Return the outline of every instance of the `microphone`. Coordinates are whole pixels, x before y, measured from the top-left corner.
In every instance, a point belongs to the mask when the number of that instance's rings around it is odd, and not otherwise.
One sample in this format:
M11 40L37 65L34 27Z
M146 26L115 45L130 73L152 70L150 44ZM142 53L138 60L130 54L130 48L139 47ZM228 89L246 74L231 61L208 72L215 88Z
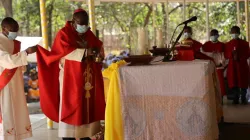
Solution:
M198 19L196 18L198 17L194 16L189 19L185 21L178 25L178 26L189 23L189 22L196 21Z

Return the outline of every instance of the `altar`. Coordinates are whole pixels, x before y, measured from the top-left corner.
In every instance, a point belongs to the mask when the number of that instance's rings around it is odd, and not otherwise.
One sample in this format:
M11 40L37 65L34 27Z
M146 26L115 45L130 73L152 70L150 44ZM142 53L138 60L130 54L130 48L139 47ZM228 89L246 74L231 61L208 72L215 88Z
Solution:
M214 64L209 61L203 60L196 60L192 61L175 61L153 65L139 66L128 66L124 63L113 64L110 68L103 72L104 77L106 78L105 91L107 95L105 123L105 139L110 140L166 140L170 139L179 140L214 140L218 139L219 132L217 124L223 115L221 103L221 98L219 85Z

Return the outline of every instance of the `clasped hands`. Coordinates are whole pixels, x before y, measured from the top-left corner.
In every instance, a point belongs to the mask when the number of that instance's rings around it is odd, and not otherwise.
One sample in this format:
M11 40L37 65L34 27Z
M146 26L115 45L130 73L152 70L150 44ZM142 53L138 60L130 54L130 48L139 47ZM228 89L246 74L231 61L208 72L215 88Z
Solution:
M87 44L86 43L77 41L78 45L78 48L81 48L86 49L86 53L87 53L84 57L83 59L87 58L91 58L95 60L94 61L98 62L102 62L103 58L103 56L99 49L95 48L91 48L87 47Z
M238 54L236 50L235 49L232 53L233 60L238 61L239 59Z

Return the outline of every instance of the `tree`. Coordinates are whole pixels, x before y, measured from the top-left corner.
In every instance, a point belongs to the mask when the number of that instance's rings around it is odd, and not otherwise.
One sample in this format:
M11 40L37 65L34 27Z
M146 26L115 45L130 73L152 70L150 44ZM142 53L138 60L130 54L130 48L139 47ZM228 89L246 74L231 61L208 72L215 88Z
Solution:
M120 3L122 2L115 3L109 2L111 3L103 3L95 7L96 13L96 17L97 29L101 30L103 34L109 33L114 38L119 38L121 47L130 47L135 48L137 45L137 35L136 28L141 27L148 28L151 41L154 37L153 30L153 19L152 14L154 5L146 3ZM12 4L14 11L14 17L20 23L20 34L28 36L41 36L41 26L39 4L39 0L0 0L0 1L3 6L0 10L0 14L6 13L6 15L12 15ZM66 20L71 20L74 9L80 8L81 7L88 10L88 6L80 2L69 2L65 0L46 0L47 15L50 46L58 30L64 26ZM210 22L210 29L215 28L219 30L221 36L219 40L226 41L230 39L230 35L229 33L231 26L236 25L236 2L211 2L209 12ZM166 36L170 37L175 27L183 21L183 3L169 2L169 4L162 3L156 4L156 27L163 27ZM207 40L206 27L205 29L206 21L205 3L199 3L188 3L186 6L187 19L193 16L198 16L198 20L189 24L194 30L194 38L203 42ZM242 33L244 37L246 27L244 19L244 2L240 2L240 12L242 21L241 23ZM169 19L166 19L166 14L168 14ZM169 26L166 28L167 20ZM177 30L178 33L181 30Z
M12 2L12 0L0 0L0 1L4 8L5 12L5 16L8 17L12 17L13 15Z

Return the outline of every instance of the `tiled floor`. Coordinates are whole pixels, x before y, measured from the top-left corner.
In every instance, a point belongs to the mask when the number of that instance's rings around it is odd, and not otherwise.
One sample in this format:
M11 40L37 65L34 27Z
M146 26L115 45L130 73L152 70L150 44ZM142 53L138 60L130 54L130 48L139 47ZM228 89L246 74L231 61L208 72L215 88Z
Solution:
M224 98L224 103L223 107L224 115L225 122L240 123L246 123L250 124L250 103L247 105L240 105L242 104L237 105L233 105L232 102L233 101L228 101L225 99Z
M54 125L54 129L51 130L47 129L47 121L44 115L42 114L35 114L30 116L32 124L33 132L33 137L25 140L60 140L62 139L57 137L58 133L57 132L58 126L55 122ZM226 99L223 107L224 111L225 122L244 123L250 123L250 104L248 105L232 105L231 101L226 101Z
M54 124L54 128L52 130L48 129L47 128L47 120L48 119L44 118L39 121L35 121L34 123L34 120L32 125L33 133L33 137L25 140L60 140L62 139L58 138L58 134L57 132L58 126L55 122ZM41 114L38 115L42 116Z

